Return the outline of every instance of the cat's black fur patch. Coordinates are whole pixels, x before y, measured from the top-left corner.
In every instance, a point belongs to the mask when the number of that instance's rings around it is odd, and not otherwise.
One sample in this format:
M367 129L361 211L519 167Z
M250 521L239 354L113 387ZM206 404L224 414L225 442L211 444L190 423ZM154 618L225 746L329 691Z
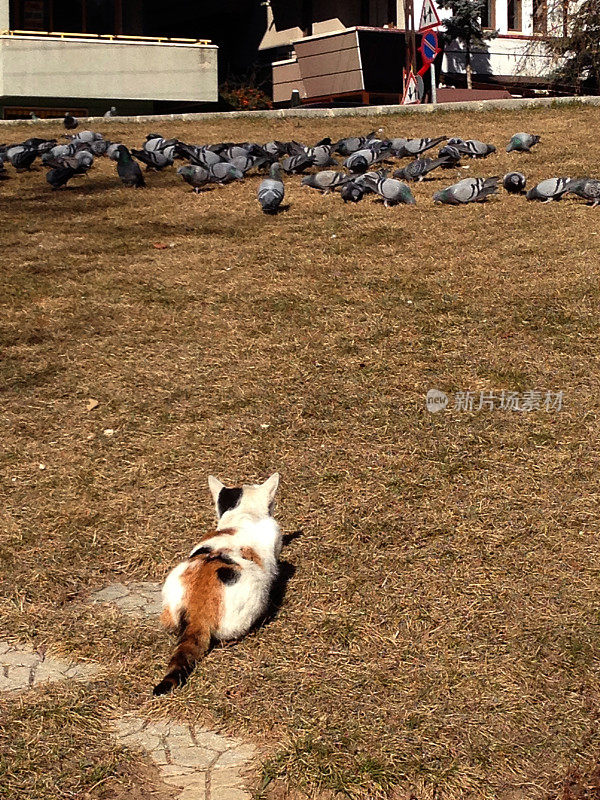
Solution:
M212 549L210 546L201 546L192 552L190 558L192 558L196 556L210 553Z
M218 560L226 564L236 564L237 562L233 559L227 555L223 553L218 552L208 558L207 560L210 561Z
M227 585L231 585L236 583L239 579L239 571L234 569L230 567L219 567L216 572L218 579L222 582Z
M236 507L240 501L243 491L241 488L231 488L223 487L219 494L217 503L219 518L227 511Z

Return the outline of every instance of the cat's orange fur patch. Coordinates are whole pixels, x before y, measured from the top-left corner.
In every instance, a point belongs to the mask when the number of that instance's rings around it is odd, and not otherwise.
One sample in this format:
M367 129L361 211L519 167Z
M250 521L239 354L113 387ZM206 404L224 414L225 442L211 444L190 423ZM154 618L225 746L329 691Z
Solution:
M243 559L248 560L254 562L258 566L262 568L263 566L263 561L255 550L251 547L245 546L240 549L240 554Z

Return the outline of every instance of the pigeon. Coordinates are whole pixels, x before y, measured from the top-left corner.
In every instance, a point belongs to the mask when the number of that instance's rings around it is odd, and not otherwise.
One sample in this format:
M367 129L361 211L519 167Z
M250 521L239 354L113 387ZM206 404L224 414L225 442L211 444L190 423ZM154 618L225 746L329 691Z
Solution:
M438 158L446 158L446 164L441 165L441 168L445 169L458 168L460 165L460 160L462 155L455 145L448 143L438 150Z
M64 116L63 123L64 127L68 130L72 130L78 127L78 121L70 112L66 112Z
M331 156L333 146L329 137L328 137L318 142L313 148L305 148L305 152L312 160L313 165L320 168L331 166L335 166L339 163Z
M208 171L210 178L210 182L217 183L224 185L232 182L236 180L243 180L244 176L244 173L228 162L218 162L209 166Z
M18 171L30 170L31 166L37 157L37 149L32 147L21 144L8 147L6 151L6 157L14 168Z
M277 163L273 163L270 169L270 177L262 180L258 188L257 197L263 212L267 214L276 214L284 197L284 185L281 176L281 166Z
M194 145L190 145L177 141L175 145L175 151L176 155L187 160L192 164L203 167L207 169L212 165L222 162L221 156L206 147L199 147Z
M349 156L358 151L367 147L370 141L374 140L375 136L375 130L363 137L348 137L340 140L332 146L333 152L336 152L342 156Z
M344 203L350 202L357 203L361 201L365 194L370 193L371 189L362 181L363 176L356 176L343 185L340 193Z
M567 177L561 177L543 180L528 191L526 195L526 200L539 200L543 202L559 201L566 192L569 191L568 187L571 179Z
M526 185L526 178L521 172L508 172L503 179L503 186L506 191L512 194L520 194L524 193Z
M121 146L120 143L109 143L106 149L105 154L110 160L118 161L118 157L119 153L118 148Z
M143 149L141 150L132 149L131 154L138 160L145 164L147 169L159 171L173 164L173 156L174 148L169 153L158 150L148 151Z
M210 181L210 176L208 171L203 167L195 165L186 165L179 168L177 172L183 179L187 183L192 186L195 193L199 193L200 189Z
M282 142L277 140L273 140L266 143L262 148L272 157L278 159L284 156L288 155L287 143Z
M144 178L138 163L134 161L128 148L120 143L116 149L117 172L123 184L126 186L137 188L146 186Z
M364 182L371 190L375 192L383 198L385 207L389 207L399 204L415 204L416 202L409 187L405 184L393 178L388 178L385 172L380 173L368 173L364 175Z
M105 119L109 119L115 116L116 116L116 108L115 106L111 106L111 108L104 113L103 118Z
M424 158L419 158L411 162L404 167L394 172L393 177L405 180L414 181L422 181L427 174L438 167L447 165L450 160L447 156L436 159Z
M74 142L91 143L91 142L103 140L104 136L100 133L89 130L85 130L76 134L71 137L71 141Z
M462 154L474 158L485 158L496 151L496 147L494 145L485 143L477 140L467 140L463 141L455 139L448 142Z
M281 167L287 174L298 174L313 166L313 158L303 151L304 152L284 158L281 162Z
M600 180L587 178L571 180L567 189L567 193L574 194L586 200L591 202L593 208L600 204Z
M350 181L350 177L344 173L333 170L326 170L303 177L301 183L306 186L320 190L324 194L328 194L337 187L341 186Z
M447 139L446 135L434 138L406 139L403 138L391 139L391 151L394 156L399 157L417 156L430 149L436 146Z
M50 164L51 168L46 175L46 179L54 191L65 185L73 177L79 175L84 175L87 171L88 167L80 163L73 157L63 157L51 160Z
M39 121L39 117L37 116L33 110L29 112L29 115L31 119L33 122L37 122Z
M106 154L109 147L111 143L106 140L102 139L89 143L89 151L93 153L94 156L101 156Z
M434 202L439 203L457 205L473 202L482 202L486 200L488 196L497 193L499 176L488 178L466 178L451 186L441 191L435 193L433 197Z
M94 156L89 150L85 149L81 149L76 152L73 157L74 160L78 165L86 170L92 166L94 160Z
M377 142L371 147L357 151L344 160L344 166L352 173L364 173L370 166L387 157L390 153L390 149L389 142Z
M522 132L513 135L506 149L506 153L513 151L530 153L530 148L540 142L540 136Z
M267 164L271 163L269 156L261 156L249 154L242 156L236 156L230 159L229 162L231 164L241 171L244 175L252 169L255 168L259 169Z

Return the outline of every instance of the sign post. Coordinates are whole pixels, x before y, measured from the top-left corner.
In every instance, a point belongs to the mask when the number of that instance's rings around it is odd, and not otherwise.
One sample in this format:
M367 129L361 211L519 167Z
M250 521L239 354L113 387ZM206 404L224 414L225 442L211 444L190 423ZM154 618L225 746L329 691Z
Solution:
M428 69L430 70L431 90L431 99L433 104L437 104L436 77L434 63L436 57L440 51L439 45L438 36L434 29L442 23L432 0L424 0L419 25L419 31L422 35L421 45L419 49L422 57L423 66L419 72L420 76Z

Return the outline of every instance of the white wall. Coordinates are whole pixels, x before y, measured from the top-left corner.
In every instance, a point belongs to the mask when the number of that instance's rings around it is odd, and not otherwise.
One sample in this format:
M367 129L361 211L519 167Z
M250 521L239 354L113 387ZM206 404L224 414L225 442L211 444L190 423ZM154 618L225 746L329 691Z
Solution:
M10 22L9 15L9 0L0 0L0 32L4 31L9 29Z
M218 98L217 75L217 47L213 45L196 45L103 41L80 39L61 40L56 38L0 36L0 96L137 99L142 100L171 100L201 102L215 102Z

